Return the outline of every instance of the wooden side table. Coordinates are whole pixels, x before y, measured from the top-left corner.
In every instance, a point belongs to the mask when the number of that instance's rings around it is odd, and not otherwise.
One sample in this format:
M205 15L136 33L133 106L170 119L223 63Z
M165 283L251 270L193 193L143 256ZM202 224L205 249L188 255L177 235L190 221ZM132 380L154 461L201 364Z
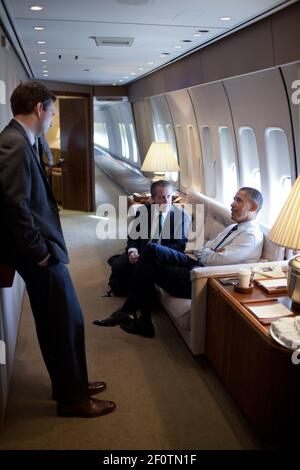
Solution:
M232 286L222 286L217 278L211 278L208 282L208 299L206 345L206 354L209 361L254 429L266 445L270 447L283 448L295 447L299 445L300 393L300 365L293 365L291 358L292 352L276 343L269 334L269 326L261 324L247 309L242 302L275 297L265 293L256 286L251 294L239 294L234 291ZM291 300L287 297L278 297L278 300L289 306Z

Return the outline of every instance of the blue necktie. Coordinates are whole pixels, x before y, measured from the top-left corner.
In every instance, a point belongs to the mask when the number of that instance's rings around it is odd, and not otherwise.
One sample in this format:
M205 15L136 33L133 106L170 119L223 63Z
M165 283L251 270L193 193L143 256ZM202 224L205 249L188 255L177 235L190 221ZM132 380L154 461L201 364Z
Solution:
M229 236L232 233L237 230L238 226L238 224L237 224L233 226L229 231L218 244L213 250L216 251L218 248Z

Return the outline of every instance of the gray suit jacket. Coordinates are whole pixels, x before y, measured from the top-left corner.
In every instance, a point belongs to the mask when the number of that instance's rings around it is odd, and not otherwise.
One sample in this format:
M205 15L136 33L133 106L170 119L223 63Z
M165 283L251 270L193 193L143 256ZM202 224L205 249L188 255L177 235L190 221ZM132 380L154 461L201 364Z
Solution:
M0 259L14 265L22 263L37 263L43 260L48 254L65 263L69 262L67 250L62 231L56 202L46 177L36 157L33 149L22 126L14 118L0 134L0 205L1 213L0 248Z

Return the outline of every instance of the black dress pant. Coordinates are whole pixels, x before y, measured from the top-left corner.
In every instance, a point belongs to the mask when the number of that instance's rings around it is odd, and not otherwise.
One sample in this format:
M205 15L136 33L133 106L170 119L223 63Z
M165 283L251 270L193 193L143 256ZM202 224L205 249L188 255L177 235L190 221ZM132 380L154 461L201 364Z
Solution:
M23 264L15 267L25 282L35 321L37 334L42 354L52 382L53 393L58 401L65 403L76 403L89 399L87 370L85 352L84 330L83 317L68 269L64 264L50 257L47 268L29 264Z
M155 284L162 288L171 295L180 298L191 298L191 290L190 271L193 267L197 266L197 262L189 257L184 253L161 245L156 243L149 243L142 253L136 267L132 280L132 285L127 299L121 309L128 313L133 313L140 309L143 314L150 314L153 307L153 302L157 296L157 292L155 288Z

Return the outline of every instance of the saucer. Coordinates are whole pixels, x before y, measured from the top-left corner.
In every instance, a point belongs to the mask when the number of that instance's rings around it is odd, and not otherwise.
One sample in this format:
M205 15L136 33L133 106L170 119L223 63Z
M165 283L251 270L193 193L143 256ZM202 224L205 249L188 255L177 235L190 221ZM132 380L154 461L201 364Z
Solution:
M250 287L244 288L238 286L240 285L236 284L234 286L234 290L240 293L245 293L243 294L251 293L253 290L254 284L252 283L248 286Z

